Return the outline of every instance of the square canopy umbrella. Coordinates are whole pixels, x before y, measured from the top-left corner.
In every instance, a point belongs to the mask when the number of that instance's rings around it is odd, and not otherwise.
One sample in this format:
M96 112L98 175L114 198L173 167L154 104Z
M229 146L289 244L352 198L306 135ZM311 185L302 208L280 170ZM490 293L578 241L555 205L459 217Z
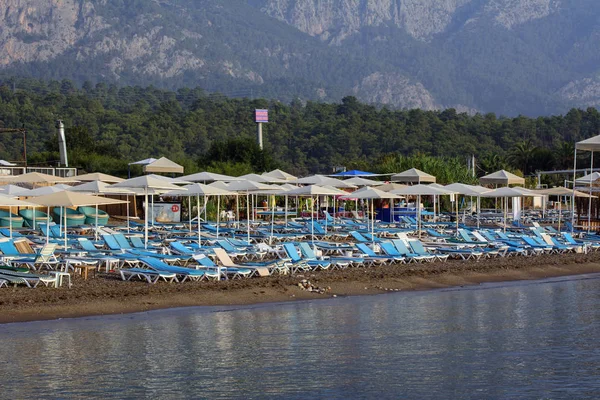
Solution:
M12 212L11 207L37 207L37 204L25 201L15 199L11 197L3 195L0 195L0 206L4 206L9 207L9 226L10 238L12 238Z
M191 182L195 182L208 183L217 181L221 181L228 182L242 180L239 178L230 176L211 172L204 171L206 172L201 172L189 175L183 176L182 175L181 179Z
M49 207L61 207L65 208L69 207L90 206L113 204L126 203L127 201L113 199L95 196L69 191L60 191L31 199L30 202L41 206L48 206L48 216L49 214ZM65 250L67 247L67 232L66 225L67 215L65 211L63 211L64 219L64 238Z
M435 196L455 194L457 192L443 188L438 188L428 185L420 184L410 186L390 191L389 193L400 195L417 195L417 203L416 207L418 215L418 233L419 239L421 234L421 209L420 211L421 197L422 195L431 196ZM458 230L458 210L457 212L456 218L457 220L457 232Z
M198 205L197 209L198 227L198 245L201 246L201 229L200 218L199 197L204 195L204 207L206 210L208 196L218 196L218 203L220 200L220 196L229 195L236 195L236 193L208 185L197 183L187 185L180 189L164 193L165 196L182 197L188 197L189 201L192 197L196 197ZM189 207L190 211L189 214L190 230L191 232L191 207ZM219 215L219 203L217 206L217 217ZM217 220L217 233L219 223Z
M98 172L93 172L95 173L90 173L82 175L77 175L77 180L83 182L89 182L98 181L108 183L115 183L122 182L124 179L114 176Z
M538 190L534 191L547 196L558 196L571 197L571 203L574 197L582 197L597 198L597 196L592 196L591 194L585 193L575 190L569 189L565 187L555 187L546 189ZM559 209L558 230L560 231L561 227L562 207L560 200L559 203Z
M489 184L493 184L508 185L512 184L525 185L525 179L509 172L504 170L500 170L493 173L484 176L479 179L479 181L482 185Z
M396 199L400 199L400 197L394 194L387 192L382 191L375 188L365 187L363 188L341 197L343 199L364 199L371 200L371 235L373 242L375 237L374 230L374 223L375 219L374 212L373 200L378 199L388 199L392 200Z
M10 184L0 186L0 194L1 194L13 197L26 197L31 190L29 189L14 185Z
M415 168L410 169L391 176L391 180L394 182L417 183L423 183L421 182L430 183L436 183L436 177L432 175Z
M328 186L336 188L348 188L353 189L357 188L357 186L338 179L322 175L315 175L297 179L287 183L295 184L312 185L324 186Z
M356 177L350 178L345 180L344 182L349 183L358 187L373 186L377 186L382 185L385 183L381 181L377 181L360 177Z
M530 190L524 188L518 187L504 187L482 193L480 196L482 197L499 198L505 198L524 197L532 197L541 196L540 194ZM505 200L504 209L504 223L503 230L506 231L507 209L506 201Z
M262 183L284 183L287 181L286 180L269 176L265 175L251 174L247 174L245 175L239 176L239 179L248 180L257 182Z
M165 157L162 157L152 162L144 165L143 169L145 173L184 173L184 167L172 161Z
M33 185L43 183L55 184L58 183L71 183L80 181L76 177L70 178L65 178L57 176L50 175L37 172L31 172L24 174L15 176L5 177L1 178L0 180L11 183L28 183Z
M234 192L245 192L246 196L247 222L247 237L248 243L250 240L250 195L255 192L266 191L275 193L279 188L275 186L257 182L249 180L240 180L229 183L227 190Z
M63 184L59 184L55 185L49 186L44 186L34 189L30 190L27 194L23 194L22 196L35 197L58 192L70 189L72 187L71 186Z
M287 191L281 191L284 195L288 196L311 197L311 238L314 244L314 205L313 196L332 196L345 195L348 193L333 187L314 185L307 186L301 187Z
M297 179L297 177L279 169L276 169L269 172L266 172L262 174L264 176L283 180L288 181Z
M147 248L148 236L148 194L158 191L168 191L182 189L175 185L156 178L150 175L145 175L139 177L128 179L119 183L114 184L109 187L114 188L138 189L142 190L145 197L145 208L144 237L145 248Z

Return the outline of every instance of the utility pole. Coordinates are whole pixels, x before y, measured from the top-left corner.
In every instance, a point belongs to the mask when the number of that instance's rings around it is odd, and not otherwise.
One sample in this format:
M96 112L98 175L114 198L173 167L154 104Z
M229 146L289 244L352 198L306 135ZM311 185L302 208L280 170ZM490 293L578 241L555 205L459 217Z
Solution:
M27 158L26 139L26 135L27 131L24 127L22 128L0 128L0 133L21 133L23 136L23 156L24 166L27 167Z

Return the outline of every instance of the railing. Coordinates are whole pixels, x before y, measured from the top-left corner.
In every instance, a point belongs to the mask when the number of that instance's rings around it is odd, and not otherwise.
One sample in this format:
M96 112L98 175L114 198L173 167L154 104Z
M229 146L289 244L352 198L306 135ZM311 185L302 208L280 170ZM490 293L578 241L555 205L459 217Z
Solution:
M55 176L66 177L72 177L77 176L77 168L71 168L37 167L16 167L2 166L0 169L0 175L9 176L20 175L26 173L33 172L37 172Z

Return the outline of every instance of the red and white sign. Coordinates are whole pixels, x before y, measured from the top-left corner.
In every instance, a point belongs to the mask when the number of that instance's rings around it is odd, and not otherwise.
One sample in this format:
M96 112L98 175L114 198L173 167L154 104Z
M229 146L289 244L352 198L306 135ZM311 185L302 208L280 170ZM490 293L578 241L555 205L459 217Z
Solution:
M266 109L256 109L255 112L255 122L258 123L268 123L268 110Z

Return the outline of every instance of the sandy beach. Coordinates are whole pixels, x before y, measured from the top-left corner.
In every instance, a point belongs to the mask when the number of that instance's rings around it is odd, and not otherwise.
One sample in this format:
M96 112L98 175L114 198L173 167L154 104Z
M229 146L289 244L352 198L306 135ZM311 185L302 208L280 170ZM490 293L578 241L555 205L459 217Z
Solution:
M100 274L95 278L84 281L80 276L74 276L73 288L62 287L57 289L41 287L31 289L20 287L0 288L0 323L4 323L98 315L127 313L175 307L229 305L243 305L259 303L329 298L335 296L363 295L387 293L393 291L422 290L479 284L485 282L525 280L593 273L600 273L600 253L585 254L549 255L533 257L517 257L492 259L479 261L451 261L444 263L385 265L376 267L314 272L289 276L275 276L264 278L216 282L186 282L182 284L170 284L163 282L153 285L140 282L123 282L117 274ZM322 294L306 291L297 286L304 279L308 279L315 286L328 289Z

